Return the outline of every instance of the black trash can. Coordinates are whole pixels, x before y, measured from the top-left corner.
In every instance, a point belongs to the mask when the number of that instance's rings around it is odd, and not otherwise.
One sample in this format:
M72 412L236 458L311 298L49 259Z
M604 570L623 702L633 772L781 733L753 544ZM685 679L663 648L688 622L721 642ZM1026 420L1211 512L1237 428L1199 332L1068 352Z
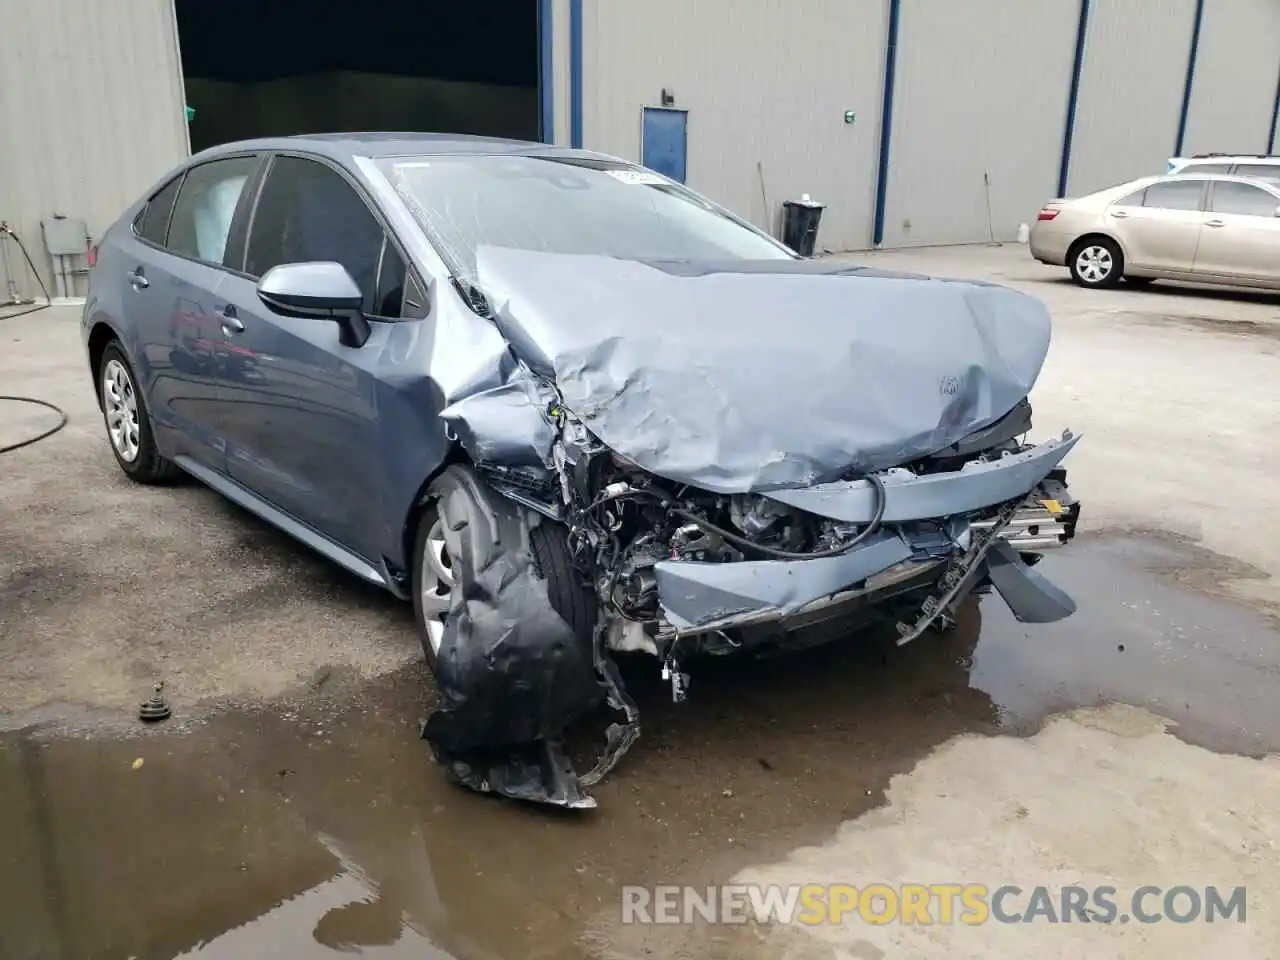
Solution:
M810 257L814 253L820 221L825 204L807 199L800 200L787 200L783 202L783 212L782 237L783 243L801 256Z

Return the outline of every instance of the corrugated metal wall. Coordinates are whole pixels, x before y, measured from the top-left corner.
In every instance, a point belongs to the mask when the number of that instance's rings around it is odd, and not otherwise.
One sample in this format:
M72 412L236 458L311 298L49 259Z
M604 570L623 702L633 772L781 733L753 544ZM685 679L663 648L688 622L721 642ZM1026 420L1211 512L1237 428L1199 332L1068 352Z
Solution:
M172 0L131 0L117 3L100 0L0 0L0 219L8 220L43 269L45 283L54 291L39 222L55 214L84 219L94 237L100 234L149 184L186 155L187 145ZM19 278L25 295L39 295L24 271Z
M1198 56L1182 153L1218 152L1267 153L1280 66L1280 0L1207 0L1201 26Z
M1093 0L1087 34L1067 193L1078 196L1144 175L1163 172L1174 151L1194 21L1195 0ZM1232 109L1229 102L1218 106L1225 111Z
M584 0L583 117L585 146L634 160L640 160L642 106L659 105L663 87L675 92L676 106L689 110L687 183L756 223L773 228L782 199L806 193L829 204L819 238L822 245L835 249L869 246L874 196L886 12L885 0ZM843 122L848 110L855 112L853 124Z
M1078 6L1067 0L967 0L963 3L939 3L934 0L902 0L890 172L887 196L884 241L888 246L1016 238L1018 225L1033 218L1041 203L1055 192L1074 49Z

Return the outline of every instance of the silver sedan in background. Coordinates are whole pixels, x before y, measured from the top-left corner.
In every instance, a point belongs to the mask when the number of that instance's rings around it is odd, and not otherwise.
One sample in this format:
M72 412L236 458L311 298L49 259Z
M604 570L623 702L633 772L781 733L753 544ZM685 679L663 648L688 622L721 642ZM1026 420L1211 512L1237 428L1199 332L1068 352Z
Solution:
M1146 177L1079 198L1052 200L1042 208L1029 236L1032 256L1043 263L1066 267L1075 281L1084 287L1113 287L1122 280L1135 285L1163 279L1280 289L1280 183L1247 177L1205 174Z

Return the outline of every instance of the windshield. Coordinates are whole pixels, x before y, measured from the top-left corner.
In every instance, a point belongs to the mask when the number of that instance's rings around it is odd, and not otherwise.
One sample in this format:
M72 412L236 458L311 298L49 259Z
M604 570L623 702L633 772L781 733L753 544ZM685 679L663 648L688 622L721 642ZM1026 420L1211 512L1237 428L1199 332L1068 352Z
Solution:
M631 260L699 261L793 259L791 252L714 204L650 171L619 162L575 157L520 155L467 156L383 160L378 163L460 279L476 282L476 249L485 245L544 252L599 255Z

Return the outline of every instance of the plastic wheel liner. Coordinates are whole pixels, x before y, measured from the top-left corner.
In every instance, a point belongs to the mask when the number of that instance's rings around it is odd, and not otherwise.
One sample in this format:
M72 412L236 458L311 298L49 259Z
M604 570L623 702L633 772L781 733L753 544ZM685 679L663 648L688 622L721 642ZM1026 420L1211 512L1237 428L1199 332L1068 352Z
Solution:
M436 663L437 684L443 704L428 720L422 732L452 779L479 791L572 807L594 806L560 748L560 737L567 726L597 705L605 694L589 649L580 643L572 627L552 608L545 583L535 576L528 534L528 514L511 502L487 493L472 475L455 469L446 473L440 512L450 522L444 534L458 568L470 574L459 577L455 589L462 591L460 603L447 619Z
M785 616L900 566L924 560L936 566L940 588L899 631L909 640L955 606L982 578L991 581L1021 619L1039 623L1069 615L1075 605L997 536L1077 441L1069 435L1039 446L1008 445L1002 455L923 475L906 467L982 434L1026 400L1044 361L1051 333L1047 310L1035 299L994 285L885 274L845 265L783 261L721 265L660 264L481 247L476 275L494 325L511 349L507 356L465 357L474 389L447 389L441 418L494 492L483 497L504 533L491 556L470 556L476 575L446 629L437 672L444 707L429 719L423 732L454 779L474 789L568 806L592 806L583 789L606 771L639 734L638 720L602 642L610 611L606 603L590 650L555 612L529 561L526 526L535 512L575 529L574 446L590 446L665 484L711 497L751 496L831 522L866 526L877 508L867 474L881 477L883 528L856 547L818 559L689 562L669 552L654 565L664 619L674 630L727 629L766 616ZM566 727L605 700L624 713L596 770L579 778L559 747ZM611 596L618 569L593 569L598 595ZM993 513L983 532L970 532L967 518L984 509Z

